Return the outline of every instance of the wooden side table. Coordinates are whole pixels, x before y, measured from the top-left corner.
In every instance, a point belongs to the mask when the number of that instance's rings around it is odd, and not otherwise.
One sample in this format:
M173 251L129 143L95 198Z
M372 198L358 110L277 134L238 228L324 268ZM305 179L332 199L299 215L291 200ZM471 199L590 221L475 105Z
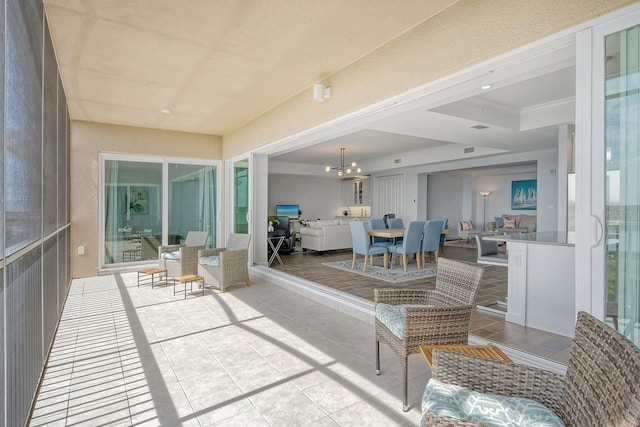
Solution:
M156 275L158 280L157 281L162 283L167 284L167 270L160 268L150 268L138 271L138 286L151 284L153 290L154 285L156 281Z
M421 352L431 367L432 365L432 352L436 349L440 349L491 359L499 360L512 363L512 361L501 349L496 346L490 345L479 346L467 345L421 345L420 348Z
M131 261L135 261L138 259L136 258L141 258L142 247L139 246L137 247L123 250L122 253L123 262Z
M174 296L181 290L176 291L176 287L177 283L184 286L184 297L186 300L187 292L187 286L189 286L190 294L193 294L193 282L200 283L200 287L202 290L202 294L204 297L204 280L202 276L197 275L193 274L186 275L180 276L173 278L174 282Z

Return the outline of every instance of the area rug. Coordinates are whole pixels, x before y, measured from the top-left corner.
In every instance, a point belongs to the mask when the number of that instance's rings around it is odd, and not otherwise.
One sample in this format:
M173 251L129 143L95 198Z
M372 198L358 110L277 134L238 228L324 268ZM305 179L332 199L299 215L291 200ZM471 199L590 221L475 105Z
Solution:
M432 277L436 275L437 271L437 267L433 264L428 264L427 267L418 270L415 263L410 264L406 273L401 265L394 265L392 269L384 269L384 267L379 265L368 265L366 272L363 271L364 259L356 260L355 268L351 269L352 261L340 261L323 263L325 266L358 274L371 278L381 280L392 283L398 283L423 278ZM378 259L378 263L382 262Z
M454 247L471 248L475 249L477 246L475 238L471 238L467 243L467 239L453 240L449 240L445 241L445 247L449 246Z

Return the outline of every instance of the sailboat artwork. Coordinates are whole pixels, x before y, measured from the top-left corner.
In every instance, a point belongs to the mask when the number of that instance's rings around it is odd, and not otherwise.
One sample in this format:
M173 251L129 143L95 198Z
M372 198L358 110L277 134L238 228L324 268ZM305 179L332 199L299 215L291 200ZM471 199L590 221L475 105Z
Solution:
M511 210L537 210L537 180L523 180L521 181L512 181L511 204Z

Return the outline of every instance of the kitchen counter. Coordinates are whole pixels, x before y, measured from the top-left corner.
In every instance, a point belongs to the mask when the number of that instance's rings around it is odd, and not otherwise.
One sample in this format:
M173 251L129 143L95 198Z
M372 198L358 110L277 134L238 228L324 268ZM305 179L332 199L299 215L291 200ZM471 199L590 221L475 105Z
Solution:
M522 325L535 328L569 337L573 336L576 316L575 307L575 249L572 235L565 232L550 231L533 233L513 233L509 235L483 236L484 240L507 242L508 266L508 296L505 320Z
M572 233L557 231L542 231L544 232L524 233L514 233L502 235L490 236L484 236L483 239L488 240L504 242L513 242L530 243L554 245L559 245L574 246L575 241L574 236Z

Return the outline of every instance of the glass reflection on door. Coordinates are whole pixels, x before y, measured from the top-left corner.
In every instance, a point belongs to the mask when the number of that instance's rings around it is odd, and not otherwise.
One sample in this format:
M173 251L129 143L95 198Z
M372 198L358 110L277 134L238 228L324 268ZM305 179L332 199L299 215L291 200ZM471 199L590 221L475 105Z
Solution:
M157 246L160 242L162 230L162 163L154 163L115 160L106 160L104 168L105 181L104 196L104 265L153 259L157 259Z
M604 156L606 164L605 188L606 278L606 319L615 328L636 344L640 346L640 235L639 231L640 181L640 27L636 26L607 36L605 40L605 151Z
M214 166L209 166L193 164L184 164L168 163L168 172L169 191L168 196L169 205L168 220L169 225L168 236L168 244L181 244L189 231L205 231L209 233L209 238L207 242L207 247L211 247L216 240L216 218L215 213L217 208L216 199L216 171Z
M233 232L245 234L249 232L248 216L249 208L249 167L248 160L243 160L234 162L233 169L234 190L233 199Z

